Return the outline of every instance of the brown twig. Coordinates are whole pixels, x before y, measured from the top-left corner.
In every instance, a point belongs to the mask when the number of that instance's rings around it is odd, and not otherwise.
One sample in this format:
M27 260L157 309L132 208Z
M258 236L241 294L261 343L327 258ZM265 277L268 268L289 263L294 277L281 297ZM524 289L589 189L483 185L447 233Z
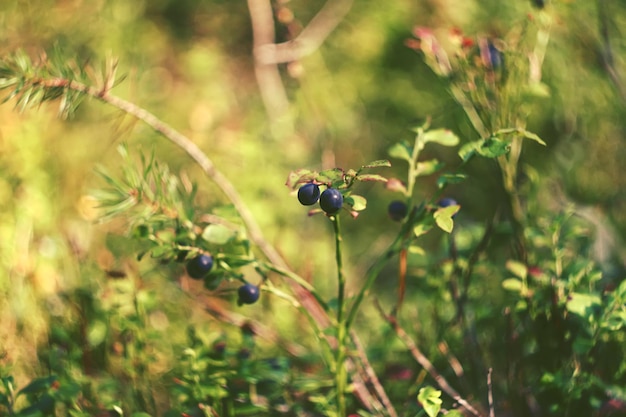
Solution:
M328 0L316 15L295 39L286 42L275 44L272 39L267 42L259 42L255 47L255 56L258 62L265 65L290 62L295 61L303 57L312 53L319 48L324 41L348 13L351 7L353 0ZM254 1L256 0L249 0L249 4Z
M598 0L598 9L599 29L602 41L602 49L601 54L604 67L611 80L615 86L623 102L626 101L626 89L615 67L614 57L612 49L609 31L609 17L610 13L607 9L608 5L606 0Z
M263 62L256 57L254 67L258 85L270 122L273 124L279 121L289 114L289 103L279 71L276 63L269 62ZM269 0L248 0L248 7L251 19L253 34L253 45L255 56L257 55L256 51L264 45L274 44L275 40L275 35L273 13L271 5Z
M489 417L495 417L495 412L493 400L492 378L492 373L493 369L489 368L487 376L488 394L489 413Z
M358 336L353 330L350 334L361 363L367 376L367 380L371 383L376 393L387 413L391 417L398 417L397 413L380 382L376 374L373 370Z
M473 415L479 417L485 416L475 408L457 392L437 370L427 357L423 354L414 342L399 324L396 317L386 314L377 302L376 307L381 315L394 330L397 335L407 347L414 358L428 373L435 381L442 390L454 400L459 403L462 407Z

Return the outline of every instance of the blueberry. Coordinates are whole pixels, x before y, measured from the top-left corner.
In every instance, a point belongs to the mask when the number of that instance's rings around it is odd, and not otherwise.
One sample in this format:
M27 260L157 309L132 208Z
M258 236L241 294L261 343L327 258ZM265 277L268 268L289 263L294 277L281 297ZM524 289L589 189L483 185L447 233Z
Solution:
M186 269L189 276L194 279L202 279L209 273L212 268L213 264L213 259L211 255L205 254L201 254L189 260L186 266Z
M397 200L391 202L388 207L388 213L390 217L393 221L400 221L405 218L408 213L408 208L406 204L402 201Z
M301 204L307 206L312 205L316 203L320 197L320 193L319 186L313 183L307 183L299 188L298 193L298 199Z
M447 207L455 205L458 205L457 201L452 198L442 198L438 203L439 207Z
M252 284L247 283L242 286L238 289L238 305L247 304L253 304L258 300L260 295L260 291L258 287Z
M501 51L497 49L493 43L489 41L487 47L488 49L490 62L493 69L498 69L502 67L504 59Z
M334 214L338 212L341 208L343 204L343 196L339 190L332 188L328 188L321 194L320 199L320 206L325 213L330 214Z
M545 4L545 1L543 0L533 0L533 3L536 7L540 9L544 8Z

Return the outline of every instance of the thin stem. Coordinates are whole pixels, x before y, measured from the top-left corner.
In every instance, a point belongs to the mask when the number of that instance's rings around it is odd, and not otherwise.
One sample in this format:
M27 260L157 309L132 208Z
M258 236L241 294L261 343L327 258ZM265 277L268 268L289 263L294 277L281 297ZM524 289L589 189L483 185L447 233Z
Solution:
M457 392L437 370L429 359L424 355L413 341L399 324L395 316L385 314L381 307L377 303L377 307L381 315L393 329L397 335L407 347L414 358L429 374L437 383L439 387L471 414L477 417L485 416L475 408Z
M426 210L422 209L413 211L400 232L384 254L378 258L375 262L369 269L366 276L365 283L357 295L348 312L345 327L349 331L355 319L361 304L370 291L376 279L391 258L401 251L405 244L407 234L411 232L413 226L423 215Z
M378 378L370 364L364 349L359 339L354 331L351 331L350 333L359 358L363 365L369 383L371 384L379 398L387 413L391 417L399 417L389 398L383 388Z
M337 322L339 323L343 322L345 290L345 277L343 271L342 248L341 244L342 240L339 216L335 215L331 219L333 226L335 238L335 254L337 270L338 286L338 301Z
M346 354L346 348L345 343L347 330L344 316L345 302L345 288L346 282L343 270L342 247L342 240L339 215L333 215L331 219L333 226L335 238L335 253L337 269L338 287L337 316L337 332L336 367L335 377L337 409L339 416L346 416L346 410L345 392L347 384L347 376L345 364Z
M323 309L328 313L329 309L326 303L317 292L313 286L303 278L298 275L294 272L288 269L279 267L273 264L269 263L263 263L263 266L269 270L294 281L302 287L310 292L314 297Z

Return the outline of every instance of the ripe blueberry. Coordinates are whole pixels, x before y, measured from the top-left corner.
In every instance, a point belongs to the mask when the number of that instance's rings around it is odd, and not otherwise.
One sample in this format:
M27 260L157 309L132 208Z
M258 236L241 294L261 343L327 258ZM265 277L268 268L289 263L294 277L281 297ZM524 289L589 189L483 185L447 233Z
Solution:
M320 193L319 186L313 183L307 183L299 188L298 193L298 199L301 204L306 206L315 204L320 197Z
M457 201L452 198L441 198L438 203L439 207L447 207L455 205L458 205Z
M202 279L209 273L212 268L213 264L213 259L211 255L205 254L201 254L189 260L186 266L186 269L189 276L194 279Z
M545 4L545 1L543 0L534 0L533 2L536 7L540 9L544 8Z
M332 188L328 188L321 194L320 199L320 206L325 213L330 214L334 214L338 212L341 208L343 204L343 196L339 190Z
M388 213L390 217L393 221L400 221L405 218L408 212L407 205L402 201L397 200L391 202L388 207Z
M250 283L246 283L238 289L238 305L247 304L253 304L258 300L260 295L260 291L258 287Z
M491 67L494 69L498 69L502 67L504 59L503 55L501 51L497 49L493 43L489 41L487 47L490 59Z

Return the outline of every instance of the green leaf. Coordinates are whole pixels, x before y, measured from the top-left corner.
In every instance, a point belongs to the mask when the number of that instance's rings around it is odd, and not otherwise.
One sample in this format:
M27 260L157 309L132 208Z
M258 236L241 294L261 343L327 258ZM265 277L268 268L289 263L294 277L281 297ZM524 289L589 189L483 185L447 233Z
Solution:
M546 84L539 82L533 82L527 86L524 92L529 96L534 97L547 98L551 96L550 89Z
M547 146L547 144L537 135L531 132L524 130L522 133L525 138L532 140L544 146Z
M419 402L422 406L424 410L429 417L436 417L439 413L442 404L441 395L442 392L431 387L422 387L419 392L417 398Z
M575 293L569 293L568 301L566 305L567 310L572 313L585 318L590 317L593 313L594 309L602 306L602 301L600 296L596 294Z
M417 163L416 166L415 176L423 176L430 175L436 172L442 168L445 164L440 162L436 159L432 159L432 160L420 162Z
M100 320L95 320L90 323L87 335L87 339L90 346L93 347L100 345L105 340L108 330L107 324Z
M355 179L361 181L368 181L381 182L386 183L388 180L384 177L380 175L374 174L363 174L355 176Z
M467 178L467 174L444 174L437 179L437 185L439 189L442 189L451 184L457 184L462 182Z
M391 167L391 165L390 161L386 160L375 160L377 161L373 161L367 164L362 166L362 168L367 168L386 167Z
M437 209L433 215L433 216L438 227L448 233L452 232L454 226L454 222L452 218L460 209L460 205L455 205Z
M344 170L337 168L331 168L333 169L322 170L318 175L316 179L321 182L326 183L330 183L336 187L344 183L343 176L344 178Z
M409 245L408 252L411 254L422 256L426 256L426 252L422 247L414 245L411 245L410 247Z
M220 224L209 224L204 230L202 234L202 238L206 241L217 245L221 245L225 244L229 241L236 236L236 231L225 226Z
M345 202L349 205L351 206L352 210L357 211L361 211L365 209L367 204L367 200L363 197L359 195L356 195L352 194L350 195L345 197Z
M438 227L444 231L448 233L451 233L453 229L454 225L453 219L451 217L435 216L435 220Z
M501 129L495 132L492 136L498 138L507 136L514 133L523 137L534 141L541 144L541 145L546 146L546 143L537 135L524 129L514 128L504 128L506 129Z
M425 132L422 137L423 143L433 142L441 145L450 147L458 145L459 141L459 137L451 131L447 129L436 129Z
M403 142L404 143L396 143L389 149L388 153L391 157L404 160L410 163L412 162L412 152L413 152L412 148Z
M53 383L57 381L57 377L53 374L52 376L35 379L31 381L28 385L21 389L18 393L18 395L39 393L48 389L51 387Z
M523 284L521 280L517 278L508 278L503 281L501 285L502 285L503 289L514 292L521 293L523 288Z
M287 186L292 189L296 188L300 184L312 180L317 176L316 172L306 169L298 169L300 170L291 171L288 176L286 183Z
M493 138L489 138L484 140L482 139L468 143L461 147L458 153L462 160L465 161L469 160L475 153L488 158L494 158L508 153L510 149L510 144L499 139Z
M527 269L526 265L518 261L512 260L508 260L505 265L507 270L508 270L512 273L517 277L523 279L527 278Z
M414 227L413 231L416 237L422 236L432 229L431 225L424 224L422 223L423 224L419 224Z

